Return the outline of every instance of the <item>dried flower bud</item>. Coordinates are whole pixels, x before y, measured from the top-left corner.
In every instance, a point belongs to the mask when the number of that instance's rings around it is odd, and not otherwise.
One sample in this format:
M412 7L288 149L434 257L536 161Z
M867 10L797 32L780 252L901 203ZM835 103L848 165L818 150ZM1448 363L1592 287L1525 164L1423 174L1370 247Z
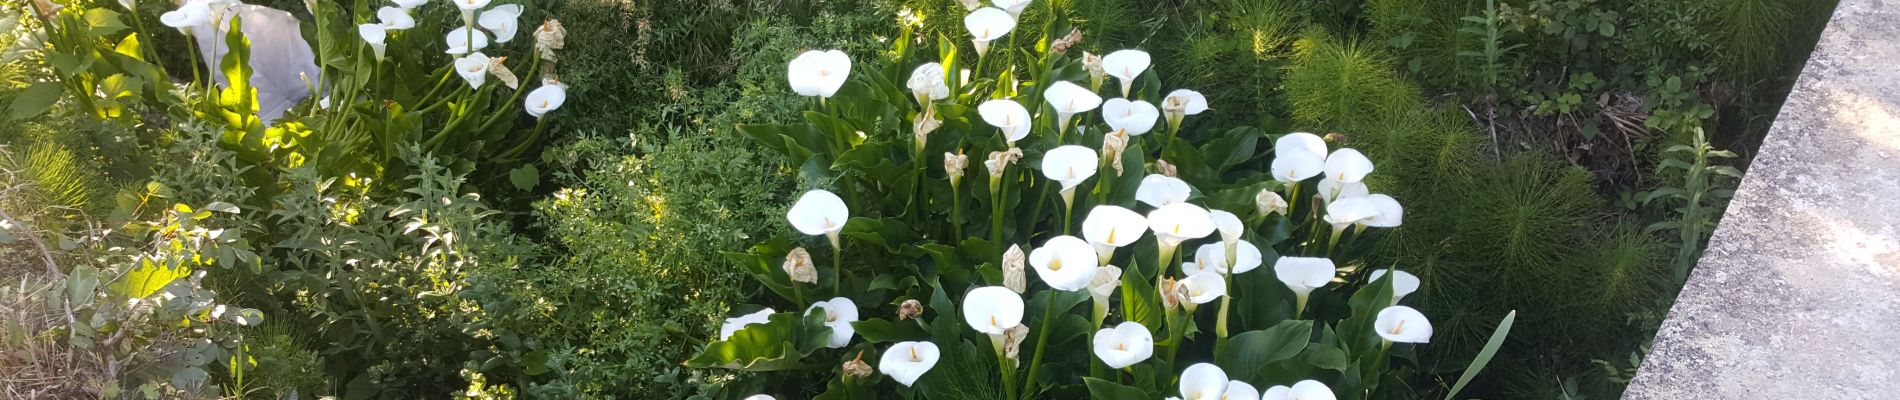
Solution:
M1079 28L1073 28L1069 33L1051 44L1051 52L1058 54L1064 54L1069 49L1081 41L1083 37L1082 33Z
M1022 151L1018 148L1013 147L1005 151L1001 151L991 152L985 164L989 172L993 179L1000 179L1010 163L1020 159L1023 155Z
M1124 173L1124 168L1121 161L1122 156L1126 148L1128 137L1125 131L1118 130L1114 132L1106 133L1103 142L1102 148L1104 160L1112 166L1116 172L1116 176L1120 176Z
M875 371L868 364L862 361L863 351L859 351L857 357L844 363L841 368L845 375L851 377L858 379L862 379L870 377Z
M968 164L968 157L962 154L946 152L944 155L944 166L945 172L954 187L959 185L966 169Z
M1013 245L1003 254L1001 267L1003 274L1004 286L1020 294L1026 292L1026 277L1025 272L1026 256L1019 245Z
M1343 133L1337 132L1327 133L1323 138L1325 142L1332 143L1342 143L1350 140L1349 136Z
M62 10L65 6L53 3L47 0L33 0L32 3L36 16L45 21L49 21Z
M920 302L915 299L909 299L900 304L900 307L898 311L898 318L900 321L922 316L923 308Z
M926 108L924 112L920 113L914 122L914 145L918 154L922 155L927 141L928 135L942 125L942 121L934 115L934 110L930 108Z
M1174 310L1179 307L1181 298L1180 294L1181 288L1173 278L1165 277L1160 280L1158 287L1160 296L1166 310Z
M555 61L554 50L562 49L564 46L565 35L566 31L562 25L558 20L549 19L534 32L536 48L539 52L542 59L549 61Z
M1280 194L1269 189L1260 190L1255 199L1258 216L1263 217L1274 214L1283 214L1287 213L1288 204Z
M491 64L488 69L489 73L502 81L505 85L511 89L519 89L519 80L515 74L510 70L504 64L508 57L503 56L491 59Z
M1101 56L1086 52L1084 52L1082 59L1083 65L1085 69L1091 77L1091 86L1092 90L1099 90L1105 80L1106 74Z
M1008 359L1017 361L1021 345L1028 335L1030 329L1025 325L1019 324L1006 330L1004 334L1005 354Z
M803 247L798 247L788 253L782 267L792 281L802 283L813 284L817 282L818 274L809 252Z
M1175 166L1163 160L1156 160L1156 168L1160 174L1171 177L1178 177L1178 171Z

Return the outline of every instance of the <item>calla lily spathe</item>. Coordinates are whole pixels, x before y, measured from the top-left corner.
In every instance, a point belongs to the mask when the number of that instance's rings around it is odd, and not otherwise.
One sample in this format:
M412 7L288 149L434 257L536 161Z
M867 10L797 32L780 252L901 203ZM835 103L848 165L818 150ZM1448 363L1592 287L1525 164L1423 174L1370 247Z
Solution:
M736 332L743 329L748 325L766 323L771 315L776 312L770 308L766 308L759 311L741 316L727 319L722 325L720 333L719 340L727 340Z
M413 28L416 22L406 9L386 6L377 10L378 21L388 30L400 30Z
M1254 386L1242 381L1235 380L1228 383L1227 389L1219 400L1260 400L1260 393Z
M1222 243L1232 246L1242 238L1245 229L1244 224L1235 214L1222 210L1210 210L1210 216L1220 234Z
M965 295L962 309L965 322L974 330L991 336L1001 336L1007 330L1021 324L1025 305L1019 294L1007 288L999 286L988 286L972 290Z
M878 367L881 373L890 376L898 382L906 386L912 386L919 377L930 370L941 358L940 348L932 342L922 341L915 342L899 342L887 349L881 357Z
M1394 289L1392 300L1395 305L1405 296L1415 292L1421 285L1421 280L1416 276L1408 272L1389 269L1384 270L1375 270L1371 272L1368 281L1374 284L1381 285L1386 284L1379 279L1388 275L1388 271L1392 272L1392 284Z
M524 107L529 114L537 118L541 118L547 113L557 109L563 105L566 98L565 86L556 83L554 84L545 84L527 94L524 101Z
M1403 221L1403 207L1397 200L1388 195L1382 194L1371 194L1366 197L1378 214L1364 222L1365 226L1388 228L1401 226Z
M457 72L472 88L479 89L484 82L488 74L488 69L491 64L491 59L482 53L476 52L465 57L459 58L454 61L454 66Z
M849 220L849 209L842 199L835 194L826 190L816 189L805 192L787 213L787 219L796 230L808 235L826 235L836 249L838 243L838 235Z
M753 395L745 398L742 400L778 400L774 397L769 395L762 394Z
M985 122L999 129L1007 142L1013 147L1014 143L1026 137L1032 129L1032 120L1028 110L1016 101L1004 99L988 100L978 106L978 112Z
M451 0L458 8L461 12L463 20L465 25L474 25L475 12L485 7L491 3L491 0Z
M1130 135L1139 136L1152 130L1159 115L1159 111L1151 104L1144 101L1132 101L1122 98L1108 99L1101 105L1103 121L1113 129L1125 132Z
M1136 196L1137 200L1152 207L1158 208L1173 204L1186 202L1192 194L1192 187L1182 179L1160 174L1152 174L1145 176L1137 188Z
M944 67L938 63L933 62L921 65L914 69L907 82L907 86L921 106L927 106L934 100L941 100L947 98L949 94L949 88L945 80Z
M1334 200L1326 205L1326 215L1322 218L1333 227L1336 233L1353 224L1362 224L1378 217L1378 208L1365 196L1358 197L1346 197Z
M1053 238L1029 253L1029 262L1034 268L1038 276L1053 289L1067 291L1076 291L1086 289L1095 276L1098 264L1094 248L1082 239L1067 235Z
M1155 343L1151 332L1144 326L1134 321L1127 321L1113 327L1099 330L1093 338L1093 354L1110 368L1121 369L1152 358Z
M1109 299L1120 285L1123 272L1120 268L1113 265L1104 265L1098 268L1095 277L1089 282L1089 291L1095 306L1093 316L1095 322L1099 325L1108 312L1109 304Z
M1277 259L1274 269L1276 277L1292 291L1296 294L1296 313L1304 308L1305 301L1312 291L1331 282L1336 272L1336 266L1333 261L1327 258L1309 257L1283 257Z
M1261 400L1336 400L1335 396L1325 384L1312 380L1302 380L1291 387L1283 386L1274 386L1263 393Z
M523 7L516 4L505 4L490 9L481 13L478 19L478 26L493 33L495 43L506 43L517 35L519 18L523 11Z
M1427 343L1434 332L1431 323L1422 313L1410 307L1402 306L1392 306L1379 311L1373 326L1385 341L1401 343Z
M1017 25L1016 17L1003 9L987 7L974 10L964 18L965 27L972 36L972 40L979 57L984 56L987 52L990 42L1010 33Z
M1180 244L1187 240L1205 237L1214 232L1215 228L1208 212L1201 207L1186 203L1175 203L1152 210L1147 216L1150 228L1156 235L1160 259L1165 260L1170 259Z
M825 301L814 302L806 311L806 315L818 310L822 310L824 317L824 324L832 330L826 346L832 348L840 348L848 344L855 334L855 331L851 324L859 319L858 309L854 301L845 297L838 297Z
M1361 182L1364 178L1374 170L1374 165L1369 159L1356 149L1342 148L1335 151L1326 157L1324 168L1328 179L1349 183Z
M788 81L794 92L802 96L816 96L822 99L832 97L839 90L849 77L852 67L850 57L841 50L824 50L808 50L795 58L788 64Z
M178 29L186 35L194 34L193 29L198 26L208 24L211 18L212 11L208 3L203 1L189 1L174 10L160 15L160 22L166 26Z
M1050 179L1060 182L1063 190L1070 190L1094 175L1098 168L1098 156L1094 150L1084 146L1074 145L1064 145L1051 150L1044 154L1042 162L1042 169L1045 176Z
M357 27L359 35L371 49L377 61L383 61L386 57L386 49L387 31L384 25L376 24L362 24Z
M397 6L404 10L410 10L419 7L424 4L425 4L430 0L393 0L393 2L397 4Z
M1021 13L1033 0L992 0L992 4L996 7L1007 11L1010 15L1019 17Z
M1191 313L1194 305L1205 304L1226 295L1225 279L1219 274L1212 271L1204 271L1191 275L1185 279L1180 280L1178 284L1183 286Z
M1178 89L1168 94L1164 99L1161 106L1162 112L1166 117L1171 131L1178 131L1185 116L1198 114L1208 110L1208 104L1206 99L1200 92L1184 89Z
M1368 196L1370 194L1369 189L1364 182L1343 182L1329 178L1321 179L1317 186L1318 192L1324 202L1329 203L1339 198Z
M1103 69L1108 75L1116 77L1121 85L1122 97L1129 97L1133 81L1149 68L1152 62L1151 56L1144 51L1128 49L1112 52L1103 57Z
M1275 155L1279 156L1294 152L1303 152L1323 159L1328 153L1327 145L1322 137L1311 133L1301 132L1292 132L1275 140Z
M1057 81L1049 86L1044 92L1044 98L1047 103L1058 114L1057 127L1059 132L1066 130L1067 123L1073 115L1093 110L1102 105L1103 99L1091 91L1087 89L1068 81Z
M1192 270L1185 262L1183 266L1184 273L1191 275L1200 271L1208 271L1223 274L1232 274L1245 273L1258 268L1263 264L1263 253L1258 247L1250 242L1241 241L1236 244L1235 265L1230 268L1227 264L1226 247L1221 243L1212 243L1204 244L1196 250Z
M446 53L453 55L462 55L473 51L478 52L489 45L489 39L486 33L479 30L472 30L467 27L461 27L453 30L446 35L445 41L448 48Z
M1091 210L1082 223L1082 235L1095 248L1099 263L1105 264L1111 259L1115 249L1133 244L1144 236L1148 228L1148 222L1142 215L1126 208L1113 205L1098 205Z
M1190 366L1183 371L1179 378L1179 387L1181 398L1189 400L1216 400L1225 394L1227 384L1230 380L1225 372L1219 367L1209 363L1199 363Z
M1270 167L1271 173L1277 181L1290 183L1302 181L1322 173L1324 169L1324 162L1323 157L1302 151L1293 151L1289 152L1276 152Z

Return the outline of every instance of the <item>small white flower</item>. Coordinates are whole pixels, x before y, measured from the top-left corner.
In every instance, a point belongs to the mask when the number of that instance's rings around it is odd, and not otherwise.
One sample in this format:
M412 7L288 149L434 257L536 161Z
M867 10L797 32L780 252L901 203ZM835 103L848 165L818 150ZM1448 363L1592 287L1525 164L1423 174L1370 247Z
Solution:
M720 333L719 340L727 340L736 332L743 329L748 325L766 323L771 315L776 312L770 308L765 309L738 317L728 318L722 325Z
M1121 50L1110 53L1103 58L1103 68L1107 74L1115 77L1119 80L1124 98L1129 97L1133 81L1149 68L1152 62L1151 56L1144 51L1128 49L1130 50Z
M376 60L381 61L385 59L387 34L386 28L382 25L376 24L362 24L358 26L358 34L366 43L371 48Z
M462 55L474 51L479 51L488 47L489 41L487 34L479 30L472 30L466 27L461 27L453 30L445 36L445 40L448 48L447 53L454 55Z
M519 18L523 11L522 6L515 4L507 4L494 7L481 13L478 19L478 25L494 34L494 41L498 43L505 43L511 40L517 34Z
M788 64L788 81L794 92L802 96L833 97L849 77L852 68L850 56L838 50L811 50L800 54Z
M962 309L964 320L972 329L985 334L999 336L1009 329L1021 324L1024 305L1020 295L1010 289L998 286L976 288L965 295Z
M855 334L855 330L850 324L859 320L858 309L854 301L845 297L838 297L825 301L814 302L806 311L809 316L813 311L822 309L825 317L824 324L832 329L827 346L831 348L840 348L848 344Z
M945 80L944 67L938 63L932 62L920 66L914 69L907 82L907 86L920 105L927 105L933 100L941 100L947 98L949 94L949 88Z
M1255 196L1256 213L1262 217L1275 214L1286 214L1289 206L1284 198L1278 193L1268 189L1262 189Z
M1067 123L1073 115L1093 110L1102 105L1103 99L1092 91L1068 81L1057 81L1049 86L1043 93L1045 101L1056 111L1058 119L1057 124L1059 132L1065 130Z
M491 64L490 58L481 53L477 52L455 60L454 65L458 74L470 84L471 88L479 89L484 82L488 74L488 69Z
M1008 143L1013 144L1027 136L1030 132L1032 127L1031 115L1027 109L1016 101L1004 99L986 101L978 106L978 112L985 122L999 129Z
M1128 321L1110 328L1103 328L1096 333L1093 340L1093 354L1106 365L1114 369L1120 369L1146 360L1153 356L1154 344L1152 333L1144 326L1136 322Z
M1187 278L1182 280L1177 283L1185 287L1186 299L1192 305L1205 304L1226 295L1225 278L1212 271L1203 271L1203 272L1191 275Z
M973 11L964 18L965 27L972 36L972 40L979 57L985 55L991 42L1008 34L1016 27L1017 23L1016 17L1002 9L985 7Z
M527 112L533 116L539 118L563 105L566 97L565 86L557 84L545 84L526 95L524 105Z
M1219 367L1209 363L1199 363L1188 367L1181 375L1179 379L1179 386L1180 394L1183 399L1196 400L1217 400L1226 393L1226 386L1230 381L1226 373Z
M1053 289L1067 291L1074 291L1086 289L1095 276L1099 267L1094 248L1082 239L1064 235L1050 239L1041 246L1030 252L1029 261L1040 278Z
M1138 241L1147 233L1148 223L1145 217L1129 209L1113 205L1098 205L1091 210L1083 221L1081 230L1084 238L1093 245L1100 263L1106 264L1116 249L1130 245Z
M809 190L802 195L787 213L787 219L796 230L808 235L825 235L830 239L835 247L837 244L837 236L845 226L849 219L849 210L843 200L833 193L822 189Z
M878 367L880 372L891 377L905 386L912 386L919 377L934 367L941 357L940 349L934 343L925 341L916 342L900 342L893 345L883 353Z
M1163 101L1161 108L1167 119L1171 130L1178 130L1186 115L1196 115L1208 109L1207 101L1201 93L1185 89L1179 89L1169 93Z
M1434 330L1428 319L1420 312L1412 308L1404 306L1391 306L1380 311L1373 325L1379 334L1385 341L1403 343L1428 343Z
M1137 200L1152 207L1158 208L1173 204L1186 202L1191 195L1192 189L1190 185L1181 179L1161 174L1151 174L1145 176L1137 188L1136 196Z
M410 15L406 9L386 6L377 10L378 21L388 30L400 30L413 28L416 23L415 19Z
M1421 279L1409 272L1388 269L1386 270L1375 270L1371 272L1368 281L1373 284L1380 285L1387 284L1379 280L1386 275L1388 271L1392 271L1394 294L1393 292L1392 301L1395 306L1401 298L1415 292L1421 285Z
M1074 145L1066 145L1058 147L1047 152L1043 155L1042 166L1043 174L1048 178L1060 182L1063 190L1070 190L1094 175L1097 171L1099 158L1095 151L1084 146Z
M1374 171L1374 165L1370 160L1357 150L1349 148L1343 148L1335 151L1326 157L1324 167L1327 178L1347 183L1354 183L1361 182L1365 176Z
M1284 283L1289 289L1295 293L1301 304L1313 290L1326 285L1331 282L1336 272L1336 266L1333 261L1327 258L1307 257L1280 257L1273 268L1277 279Z
M1159 115L1155 106L1144 101L1132 101L1122 98L1109 99L1102 104L1102 115L1105 123L1113 129L1126 132L1130 135L1139 136L1152 130Z

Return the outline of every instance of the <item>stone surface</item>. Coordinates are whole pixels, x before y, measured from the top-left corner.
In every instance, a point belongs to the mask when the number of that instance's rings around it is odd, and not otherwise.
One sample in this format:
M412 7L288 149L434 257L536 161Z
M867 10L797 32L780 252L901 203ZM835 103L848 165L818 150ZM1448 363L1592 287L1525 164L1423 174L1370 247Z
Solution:
M1900 316L1900 0L1842 0L1838 8L1698 266L1661 329L1651 352L1623 399L1891 399L1900 389Z

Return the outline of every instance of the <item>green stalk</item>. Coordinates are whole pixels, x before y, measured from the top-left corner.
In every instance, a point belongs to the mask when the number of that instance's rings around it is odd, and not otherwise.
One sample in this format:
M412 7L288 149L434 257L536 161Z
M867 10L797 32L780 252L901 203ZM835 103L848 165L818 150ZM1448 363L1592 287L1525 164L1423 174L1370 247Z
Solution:
M1222 296L1221 303L1218 311L1216 327L1216 342L1214 348L1214 354L1221 354L1228 339L1229 335L1228 325L1230 305L1233 297L1232 272L1232 261L1230 261L1229 268L1229 273L1223 275L1224 286L1226 291L1226 295Z
M952 185L953 189L951 195L953 208L952 212L953 240L960 242L964 239L963 230L963 225L961 216L962 212L960 186L956 181L952 181Z
M1048 296L1043 317L1043 326L1039 331L1036 349L1029 368L1029 374L1026 379L1026 383L1023 388L1024 392L1020 398L1030 398L1036 388L1036 383L1038 376L1038 372L1049 334L1055 326L1054 318L1055 300L1054 296Z

